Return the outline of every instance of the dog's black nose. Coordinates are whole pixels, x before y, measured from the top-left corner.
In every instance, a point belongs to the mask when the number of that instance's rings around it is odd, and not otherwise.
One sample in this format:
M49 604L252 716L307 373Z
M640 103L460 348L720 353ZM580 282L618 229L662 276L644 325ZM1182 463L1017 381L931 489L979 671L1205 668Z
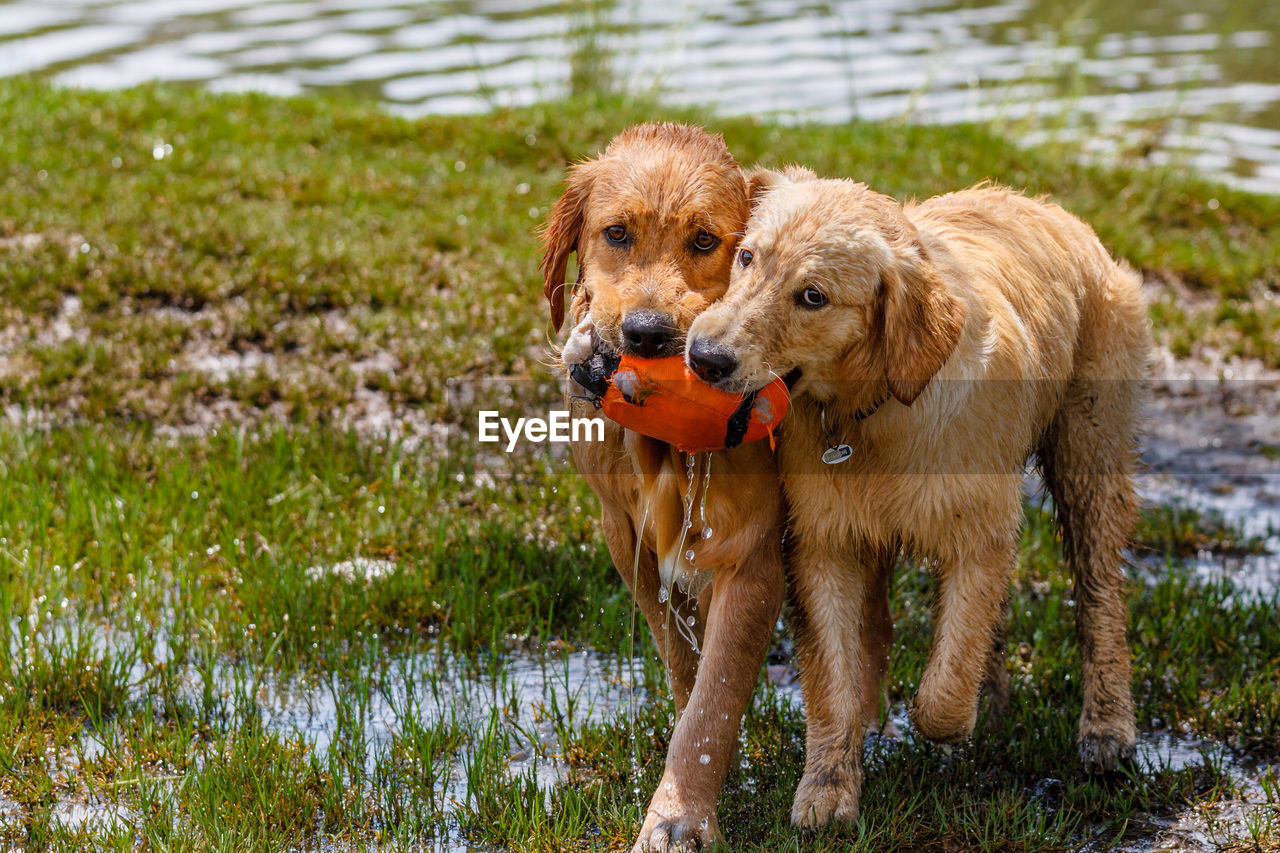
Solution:
M691 344L688 353L688 362L696 374L707 382L714 383L730 376L737 370L738 362L732 352L716 345L705 338L696 338Z
M629 314L621 324L623 352L648 358L663 355L676 336L676 327L670 316L654 311L636 311Z

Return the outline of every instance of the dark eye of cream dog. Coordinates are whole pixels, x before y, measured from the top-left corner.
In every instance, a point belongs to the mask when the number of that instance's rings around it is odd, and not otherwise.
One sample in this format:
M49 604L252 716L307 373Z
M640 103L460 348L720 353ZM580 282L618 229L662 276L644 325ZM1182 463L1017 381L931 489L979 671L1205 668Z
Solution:
M809 309L815 309L820 308L826 305L828 301L826 295L822 291L815 287L810 286L797 293L796 298L796 302L798 306Z
M754 257L753 252L747 249L741 249L738 254L738 261L740 266L744 268L750 265Z
M700 230L695 237L693 241L693 245L695 249L701 252L709 252L718 246L720 242L719 238L712 234L704 230Z
M628 240L628 236L626 228L622 225L618 224L608 226L604 231L604 235L611 244L621 246L626 244Z

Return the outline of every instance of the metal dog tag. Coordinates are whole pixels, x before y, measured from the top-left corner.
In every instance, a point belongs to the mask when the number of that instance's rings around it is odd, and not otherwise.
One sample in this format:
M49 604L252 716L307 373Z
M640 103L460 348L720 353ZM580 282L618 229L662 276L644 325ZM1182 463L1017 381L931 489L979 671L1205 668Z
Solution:
M840 444L829 447L823 454L821 458L824 463L832 465L841 463L847 460L853 453L852 448L846 444Z

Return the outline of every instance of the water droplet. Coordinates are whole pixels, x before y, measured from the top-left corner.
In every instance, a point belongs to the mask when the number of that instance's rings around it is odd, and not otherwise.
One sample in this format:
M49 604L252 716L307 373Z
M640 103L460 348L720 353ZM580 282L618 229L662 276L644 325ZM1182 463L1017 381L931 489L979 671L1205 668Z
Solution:
M709 526L704 526L701 532L701 535L704 540L710 539L713 534L713 529Z
M706 765L710 763L711 758L709 754L704 753L700 755L699 760L701 764Z
M706 523L706 504L710 483L712 454L708 454L706 458L703 471L702 486L702 492L699 510L699 517L705 529Z
M686 560L691 563L695 560L695 553L692 549L686 550L685 556Z
M660 587L658 594L658 599L660 603L666 603L669 598L669 592L668 588L664 587Z

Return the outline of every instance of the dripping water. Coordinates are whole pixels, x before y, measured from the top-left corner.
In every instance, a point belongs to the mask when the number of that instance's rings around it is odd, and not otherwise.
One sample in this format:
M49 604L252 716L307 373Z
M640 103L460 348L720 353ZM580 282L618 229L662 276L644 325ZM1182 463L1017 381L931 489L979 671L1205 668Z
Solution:
M710 469L710 457L685 453L686 488L683 500L683 517L679 542L675 550L678 560L682 555L689 564L688 568L691 572L695 552L690 548L685 550L689 532L693 524L692 518L699 463L704 465L702 502L699 510L700 518L705 528L705 491ZM681 614L669 588L664 585L665 598L660 594L660 599L668 605L668 624L674 614L676 628L684 640L688 642L694 653L700 655L701 651L693 626L696 618L691 615L686 617ZM676 584L676 577L682 574L677 567L668 583Z
M709 491L713 453L707 453L705 459L705 467L703 472L702 485L702 491L699 508L699 519L702 525L701 532L701 538L705 540L710 538L712 534L712 529L709 525L706 518L706 502Z
M637 712L635 657L636 614L638 607L638 597L633 593L632 598L627 653L628 676L631 686L627 704L628 721L630 730L631 764L633 771L633 779L638 779L640 766L636 728ZM632 591L638 591L638 569L643 539L649 513L651 498L647 496L645 501L640 523L636 530L633 566ZM642 797L638 783L632 788L636 797Z

